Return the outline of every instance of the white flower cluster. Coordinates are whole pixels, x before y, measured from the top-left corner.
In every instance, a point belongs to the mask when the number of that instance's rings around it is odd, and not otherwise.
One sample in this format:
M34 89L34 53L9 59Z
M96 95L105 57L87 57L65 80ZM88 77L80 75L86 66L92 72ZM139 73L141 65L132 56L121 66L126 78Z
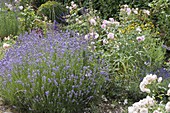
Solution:
M143 93L144 92L150 93L151 92L150 89L149 89L146 87L147 85L152 83L152 82L157 80L157 75L153 74L155 75L150 74L148 75L146 75L146 78L145 76L143 80L140 84L140 89ZM161 81L160 80L160 82L161 82Z
M140 90L143 92L150 93L150 89L149 89L146 87L147 85L152 83L152 82L157 80L159 84L162 80L162 77L157 78L157 75L153 74L155 75L150 74L148 75L146 75L146 78L145 76L143 80L140 84Z
M119 10L126 12L128 16L129 15L133 12L134 14L138 14L138 8L134 8L136 9L132 8L132 9L128 7L130 6L127 5L123 5L121 9Z
M167 112L170 112L170 101L166 104L165 108ZM167 95L170 96L170 85L169 83L168 88L169 88L167 92Z
M148 96L142 100L140 100L140 101L133 104L132 106L128 107L128 113L148 113L148 108L149 108L153 106L154 106L155 102L156 103L154 99L149 96Z
M105 28L111 25L115 25L119 26L121 24L117 21L113 19L115 18L109 18L109 20L103 20L102 23L101 28L103 29L107 29Z
M150 113L149 109L150 110L153 108L151 107L156 107L157 105L161 106L163 105L162 104L157 102L154 97L150 98L152 97L148 96L142 100L140 100L140 101L133 104L132 106L128 107L128 113ZM146 74L146 78L145 76L143 80L140 84L140 89L143 93L144 92L150 93L151 92L149 88L147 88L147 85L152 83L155 82L161 83L162 81L162 77L159 77L158 79L157 75L153 74L148 74L147 76ZM170 111L170 101L165 105L162 106L164 106L162 110L159 106L157 109L154 109L153 113L163 113L167 112L169 113ZM168 88L169 88L166 95L170 96L170 85L169 83Z
M65 7L70 10L70 11L77 8L77 6L74 2L73 0L71 3L71 5L70 7L68 6Z

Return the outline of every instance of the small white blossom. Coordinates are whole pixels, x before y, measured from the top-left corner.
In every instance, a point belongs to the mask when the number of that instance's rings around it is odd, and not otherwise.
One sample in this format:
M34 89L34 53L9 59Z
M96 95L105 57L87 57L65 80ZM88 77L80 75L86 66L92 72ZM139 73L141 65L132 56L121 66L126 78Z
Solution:
M104 39L103 42L103 44L108 44L108 40L106 39Z
M170 82L168 86L170 89Z
M10 36L6 37L4 37L4 40L10 40Z
M18 10L23 10L24 7L22 6L17 7L20 9Z
M140 27L138 27L137 26L136 31L141 32L142 31Z
M86 34L84 38L86 39L84 40L87 40L89 39L89 34L88 34L87 35Z

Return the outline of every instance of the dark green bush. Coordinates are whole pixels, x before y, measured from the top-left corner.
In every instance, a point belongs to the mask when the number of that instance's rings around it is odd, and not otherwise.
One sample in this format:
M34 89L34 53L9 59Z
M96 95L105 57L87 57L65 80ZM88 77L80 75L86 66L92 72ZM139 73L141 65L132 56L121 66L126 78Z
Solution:
M50 1L46 2L47 3L41 5L38 9L37 13L39 14L37 15L43 16L47 16L48 18L49 19L53 21L56 20L56 21L62 23L60 22L65 22L63 18L64 14L66 14L67 10L63 5L57 2L53 1Z
M50 0L21 0L20 3L20 5L26 6L24 5L29 4L35 8L33 9L37 9L40 5L41 7L41 4L43 4L47 2L48 1ZM53 0L51 0L51 1L52 1Z
M31 3L33 7L37 9L37 8L48 1L50 0L31 0Z
M160 36L162 40L163 40L165 45L170 46L170 31L169 33L170 25L170 1L166 0L152 0L154 1L149 4L151 8L151 16L160 33Z
M5 11L4 12L0 12L0 36L1 38L11 35L9 34L13 35L16 35L18 32L18 22L16 14L17 13Z

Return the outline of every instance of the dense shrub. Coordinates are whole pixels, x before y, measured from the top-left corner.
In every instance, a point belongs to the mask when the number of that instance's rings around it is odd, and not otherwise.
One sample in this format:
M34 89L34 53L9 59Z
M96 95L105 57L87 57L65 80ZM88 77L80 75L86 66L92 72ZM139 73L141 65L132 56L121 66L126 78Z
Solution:
M31 0L31 3L34 8L39 9L37 8L48 1L50 0Z
M17 34L19 29L18 30L18 25L19 23L18 22L16 13L9 11L1 11L0 14L0 24L1 22L0 27L0 37L2 38L6 36L9 36L11 34L12 35L16 35Z
M48 18L49 19L53 21L56 20L58 22L63 22L64 24L65 20L64 21L63 17L65 14L66 12L67 14L67 9L61 4L57 2L53 1L50 1L46 2L47 3L41 5L38 9L37 13L39 14L37 15L43 16L47 16Z
M102 60L98 59L89 52L87 50L87 43L82 36L80 36L77 34L68 32L64 33L47 34L47 38L39 38L39 35L34 32L19 37L17 43L6 53L4 58L0 62L1 90L1 96L11 104L13 105L22 112L43 113L47 112L50 113L75 113L79 113L83 112L84 108L89 107L93 102L96 103L100 100L100 97L104 89L102 89L107 75L106 67L104 67L104 63Z

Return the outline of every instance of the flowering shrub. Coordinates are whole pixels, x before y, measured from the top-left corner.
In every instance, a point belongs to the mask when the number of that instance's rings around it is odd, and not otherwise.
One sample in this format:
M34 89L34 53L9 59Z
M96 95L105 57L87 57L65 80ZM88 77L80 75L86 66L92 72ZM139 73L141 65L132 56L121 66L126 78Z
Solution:
M114 18L110 18L107 20L103 20L96 16L95 11L88 10L84 15L77 15L78 9L71 8L71 13L69 22L73 23L68 27L71 29L76 30L82 33L86 34L85 38L89 43L89 48L94 54L100 58L104 58L109 65L109 71L112 73L111 78L111 86L108 88L107 96L116 98L118 96L124 100L129 94L125 93L125 91L134 93L130 95L141 95L139 94L134 94L139 92L137 88L133 88L134 84L138 84L144 73L148 73L161 67L164 58L165 52L162 46L163 42L156 38L158 33L152 22L149 18L150 12L149 10L135 8L131 8L127 5L123 5L120 11L120 21L116 21ZM119 89L120 93L117 93ZM135 81L137 83L134 83L134 79Z
M103 86L106 80L107 75L108 75L106 66L104 66L104 61L98 59L90 53L87 49L87 43L82 36L71 32L62 33L56 32L47 34L47 38L39 38L39 35L34 32L29 33L31 34L26 34L23 36L19 36L16 44L11 48L7 51L4 57L0 62L1 90L1 94L4 99L11 103L17 109L21 111L28 112L41 112L62 113L83 112L84 108L88 107L93 103L91 102L97 103L100 99L101 94L104 91Z
M128 113L159 113L170 112L170 108L168 100L168 96L170 96L170 89L169 79L164 79L163 81L162 77L159 77L158 79L157 75L152 74L148 74L143 80L140 84L140 90L143 92L149 93L147 97L143 99L138 102L134 103L132 106L128 107Z
M75 31L77 31L82 34L86 34L93 31L93 30L97 30L100 26L99 27L100 19L97 15L96 17L96 13L98 13L92 9L88 9L84 7L79 8L78 5L73 2L71 2L71 5L66 7L66 8L70 10L70 14L66 16L67 19L66 20L68 24L65 28L66 29L71 29ZM96 27L93 27L94 26Z

